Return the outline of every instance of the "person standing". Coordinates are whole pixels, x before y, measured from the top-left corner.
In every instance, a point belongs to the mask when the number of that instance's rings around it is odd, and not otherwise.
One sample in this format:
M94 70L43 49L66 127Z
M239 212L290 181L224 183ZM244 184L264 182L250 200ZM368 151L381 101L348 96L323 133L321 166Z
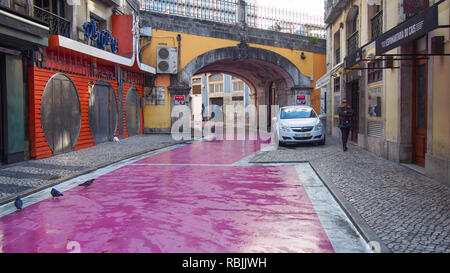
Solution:
M338 109L339 121L339 127L341 131L342 136L342 140L343 150L344 152L348 150L347 145L347 143L350 131L353 126L353 118L354 112L352 108L347 104L347 100L342 98L341 105Z

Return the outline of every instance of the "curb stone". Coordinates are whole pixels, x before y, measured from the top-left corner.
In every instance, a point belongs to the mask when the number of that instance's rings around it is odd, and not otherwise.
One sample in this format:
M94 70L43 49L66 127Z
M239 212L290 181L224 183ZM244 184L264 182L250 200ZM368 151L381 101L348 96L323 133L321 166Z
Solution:
M351 203L346 200L340 193L338 189L334 186L330 179L323 173L316 168L309 161L309 164L319 177L327 188L334 198L338 203L353 224L367 242L377 242L380 246L380 253L393 253L383 242L356 210Z

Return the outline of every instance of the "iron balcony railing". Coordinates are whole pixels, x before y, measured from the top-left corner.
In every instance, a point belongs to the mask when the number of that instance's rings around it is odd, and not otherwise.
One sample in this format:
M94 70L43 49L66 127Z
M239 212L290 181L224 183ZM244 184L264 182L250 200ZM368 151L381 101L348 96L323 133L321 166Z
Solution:
M246 23L251 27L300 35L325 39L326 37L326 28L324 24L323 16L316 15L312 15L296 11L272 7L267 7L251 3L247 4Z
M266 7L259 5L250 3L248 4L238 0L141 0L141 10L150 12L154 12L168 14L212 21L229 24L236 24L243 20L249 27L289 33L320 38L325 38L326 34L326 29L322 16L315 16L293 11L270 7ZM239 10L245 10L244 19L239 18ZM243 9L241 5L245 5Z
M71 22L68 20L39 7L35 6L33 8L33 16L48 24L49 28L49 33L55 35L59 35L64 36L70 38L70 36Z
M383 11L379 11L371 20L371 28L372 40L376 39L377 37L383 33Z
M347 56L349 56L356 52L359 48L359 32L357 31L355 32L347 38Z
M186 0L182 1L176 0L141 0L141 10L146 11L175 15L199 19L215 21L225 23L236 23L238 18L237 19L238 0L223 0L219 1L203 0Z

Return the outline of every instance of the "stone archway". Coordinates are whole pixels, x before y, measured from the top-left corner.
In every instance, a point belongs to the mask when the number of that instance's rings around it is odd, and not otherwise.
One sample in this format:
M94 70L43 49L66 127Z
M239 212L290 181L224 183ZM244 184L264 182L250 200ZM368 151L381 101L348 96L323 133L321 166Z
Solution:
M268 94L270 87L273 82L277 82L277 94L281 97L277 100L284 105L293 104L293 95L297 92L305 92L308 96L311 91L311 82L310 78L302 74L294 64L282 55L268 50L249 46L242 42L238 46L215 49L199 56L186 65L182 71L171 78L171 86L168 88L172 95L188 95L190 91L191 78L196 74L207 73L223 73L232 75L236 75L243 80L257 92L257 102L259 105L268 104Z

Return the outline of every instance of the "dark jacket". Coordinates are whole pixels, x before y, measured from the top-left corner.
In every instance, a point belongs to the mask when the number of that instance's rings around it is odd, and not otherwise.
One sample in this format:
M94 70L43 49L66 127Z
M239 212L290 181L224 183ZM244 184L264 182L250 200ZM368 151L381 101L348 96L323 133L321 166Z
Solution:
M348 107L340 107L338 108L339 122L339 128L348 128L346 129L353 127L353 117L354 113L353 109L347 106Z

